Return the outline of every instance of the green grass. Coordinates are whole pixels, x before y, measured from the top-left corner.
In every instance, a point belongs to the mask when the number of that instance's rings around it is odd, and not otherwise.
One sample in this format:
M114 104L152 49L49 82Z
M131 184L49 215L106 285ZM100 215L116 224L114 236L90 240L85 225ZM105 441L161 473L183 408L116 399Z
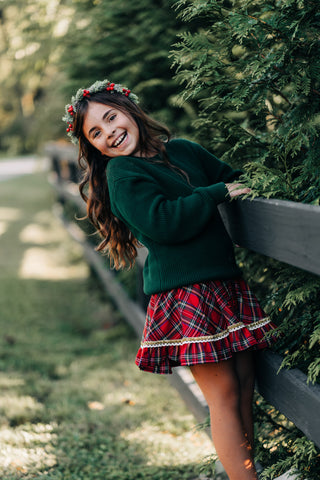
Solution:
M140 372L134 363L138 342L133 332L113 308L98 284L90 275L78 246L72 241L52 214L53 194L43 173L0 183L0 473L1 480L31 479L98 480L192 480L198 478L200 469L205 467L204 457L211 452L212 446L206 435L195 428L195 421L165 377Z

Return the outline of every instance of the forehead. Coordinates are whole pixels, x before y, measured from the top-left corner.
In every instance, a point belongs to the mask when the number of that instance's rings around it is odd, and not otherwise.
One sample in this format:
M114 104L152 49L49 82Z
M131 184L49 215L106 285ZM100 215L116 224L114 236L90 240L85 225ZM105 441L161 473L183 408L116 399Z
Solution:
M131 115L126 112L117 106L95 102L89 102L88 105L87 111L84 116L83 123L83 130L92 128L96 122L102 121L104 116L107 112L112 111L117 113L122 114L130 120L131 120Z
M94 102L89 102L87 111L84 116L83 123L83 127L82 127L84 135L87 136L89 131L93 128L99 125L103 120L103 115L110 110L114 111L118 109L110 105Z
M84 123L89 121L94 120L94 121L100 118L102 119L103 116L107 110L111 110L117 109L113 106L95 102L90 102L89 101L87 110L84 117Z

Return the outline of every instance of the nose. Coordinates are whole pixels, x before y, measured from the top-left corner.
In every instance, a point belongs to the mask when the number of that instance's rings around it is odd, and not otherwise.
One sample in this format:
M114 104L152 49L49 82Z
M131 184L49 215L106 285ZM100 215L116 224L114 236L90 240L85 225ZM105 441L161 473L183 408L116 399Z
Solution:
M107 132L107 137L108 139L112 138L115 134L116 129L113 127Z

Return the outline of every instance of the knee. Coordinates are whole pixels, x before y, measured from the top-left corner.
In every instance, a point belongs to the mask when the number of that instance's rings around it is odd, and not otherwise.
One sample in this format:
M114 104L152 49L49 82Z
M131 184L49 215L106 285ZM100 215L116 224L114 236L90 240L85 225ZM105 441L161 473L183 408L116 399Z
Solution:
M221 410L235 408L239 408L239 402L241 394L238 375L236 374L232 360L227 360L218 364L211 363L200 365L195 365L190 368L195 378L205 397L210 409Z
M218 408L219 410L224 409L238 409L240 400L240 391L238 382L234 379L225 379L225 380L212 388L212 393L207 400L209 408L214 410Z

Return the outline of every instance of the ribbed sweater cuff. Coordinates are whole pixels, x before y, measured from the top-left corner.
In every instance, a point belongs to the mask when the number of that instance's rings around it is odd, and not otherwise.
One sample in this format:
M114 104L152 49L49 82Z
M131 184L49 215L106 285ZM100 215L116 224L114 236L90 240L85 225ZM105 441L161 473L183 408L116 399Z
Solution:
M225 183L221 182L220 183L214 184L207 187L200 187L196 190L198 190L205 194L209 197L214 200L217 205L225 201L230 199L228 190Z

